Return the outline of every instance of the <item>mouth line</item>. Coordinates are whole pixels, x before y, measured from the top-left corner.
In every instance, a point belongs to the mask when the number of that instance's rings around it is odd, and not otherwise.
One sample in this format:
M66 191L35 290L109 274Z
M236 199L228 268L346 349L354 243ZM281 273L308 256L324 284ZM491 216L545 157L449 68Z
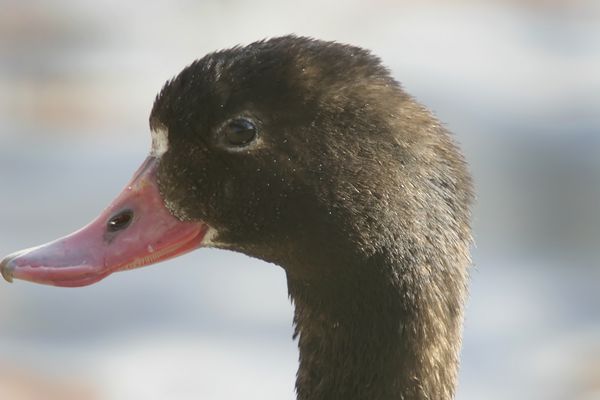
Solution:
M198 237L202 237L208 229L206 226L205 228L193 234L188 238L183 239L181 242L177 242L162 249L155 251L151 251L150 254L137 258L132 261L118 265L110 270L112 272L116 272L132 270L138 268L139 268L167 259L172 255L181 253L181 249L185 249L182 251L191 250L197 246L190 246Z
M50 267L34 263L15 266L9 262L35 248L27 249L13 254L5 258L0 265L1 274L7 282L12 282L16 279L62 287L78 287L97 282L115 272L130 270L169 259L173 256L193 250L201 246L205 235L210 229L209 225L203 224L202 228L192 232L185 237L178 239L173 243L155 251L148 247L150 253L128 262L109 267L109 261L104 257L103 268L99 269L93 265L84 263L77 265Z
M97 282L109 274L106 272L100 272L89 266L81 265L56 268L40 266L23 265L18 267L17 274L13 271L6 272L11 283L14 278L27 281L40 283L44 283L56 286L79 286L79 282ZM55 275L59 274L66 274L71 276L67 279L61 278ZM35 274L36 278L32 279L30 274ZM3 274L6 280L5 270L3 268Z

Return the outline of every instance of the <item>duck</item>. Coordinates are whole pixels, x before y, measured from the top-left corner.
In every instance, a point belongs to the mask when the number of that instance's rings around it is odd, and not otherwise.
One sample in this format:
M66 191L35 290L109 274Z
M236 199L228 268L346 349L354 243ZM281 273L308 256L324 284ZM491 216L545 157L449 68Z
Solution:
M474 190L467 163L452 135L429 110L409 95L377 56L362 47L288 34L210 53L188 65L161 89L155 100L149 119L152 141L151 152L120 195L95 220L77 232L47 244L14 253L1 260L2 277L65 287L94 284L112 273L156 263L202 247L212 247L240 252L283 268L294 309L294 338L299 344L299 365L295 385L297 400L402 400L453 399L456 391L464 310L470 271L471 218Z

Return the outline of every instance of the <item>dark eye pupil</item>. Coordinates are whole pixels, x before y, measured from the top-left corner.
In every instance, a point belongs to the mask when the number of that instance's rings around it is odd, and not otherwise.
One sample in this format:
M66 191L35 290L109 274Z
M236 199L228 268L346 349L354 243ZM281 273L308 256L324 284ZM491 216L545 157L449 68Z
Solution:
M245 118L238 118L230 121L226 128L226 136L227 140L230 144L238 146L242 146L248 144L255 138L257 130L255 124L251 121Z
M117 214L110 219L107 224L107 230L110 232L114 232L125 229L130 223L133 217L133 212L130 210L126 210Z

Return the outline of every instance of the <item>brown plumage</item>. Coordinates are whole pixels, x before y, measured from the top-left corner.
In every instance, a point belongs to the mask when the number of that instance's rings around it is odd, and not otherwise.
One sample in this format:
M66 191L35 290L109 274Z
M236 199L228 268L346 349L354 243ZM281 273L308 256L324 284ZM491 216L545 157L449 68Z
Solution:
M301 357L296 384L298 400L450 400L456 387L464 302L468 278L472 189L467 167L449 133L429 112L407 95L378 60L365 49L290 35L213 53L190 65L164 87L155 102L150 118L154 148L125 190L91 224L65 238L10 255L0 262L0 271L7 280L20 279L60 286L81 286L94 283L112 273L157 262L204 245L234 250L280 265L286 271L289 294L295 306L294 324Z
M293 36L285 36L213 53L190 65L165 86L157 98L150 118L151 126L166 128L169 133L169 150L162 158L159 174L161 193L173 213L184 220L203 220L216 229L215 246L238 251L281 265L287 273L289 293L295 307L295 323L301 356L296 385L299 400L452 399L456 383L464 302L468 277L472 188L466 165L450 134L427 109L408 96L374 55L357 47ZM221 142L219 126L235 116L249 117L257 124L257 144L233 151Z

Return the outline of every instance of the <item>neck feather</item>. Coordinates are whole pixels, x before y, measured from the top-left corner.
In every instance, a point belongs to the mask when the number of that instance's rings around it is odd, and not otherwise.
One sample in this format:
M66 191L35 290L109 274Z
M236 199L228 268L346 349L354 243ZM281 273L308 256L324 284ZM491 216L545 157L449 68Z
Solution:
M296 384L298 400L368 400L401 399L405 400L428 399L447 400L453 398L458 366L465 275L464 268L450 269L429 264L417 265L390 261L391 257L373 257L366 260L357 260L327 269L339 271L334 277L314 280L288 276L289 293L295 305L295 323L300 353L300 362ZM444 270L444 274L433 274L435 268Z

